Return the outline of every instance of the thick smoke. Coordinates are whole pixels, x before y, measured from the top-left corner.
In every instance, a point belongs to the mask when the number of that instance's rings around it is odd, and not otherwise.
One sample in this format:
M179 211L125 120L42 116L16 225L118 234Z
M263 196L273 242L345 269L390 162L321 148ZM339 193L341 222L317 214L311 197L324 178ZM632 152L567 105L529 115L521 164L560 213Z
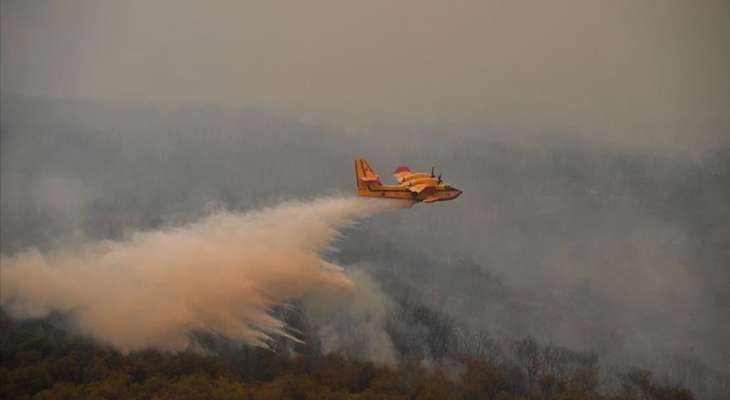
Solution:
M43 317L52 312L70 313L78 330L125 351L151 347L170 350L183 349L190 345L190 331L207 331L252 344L265 346L270 335L287 335L284 324L269 314L271 307L289 298L310 297L314 292L322 302L322 292L347 297L354 284L341 267L324 260L320 255L354 220L399 204L398 202L374 201L345 197L328 197L306 202L287 202L271 208L245 213L219 212L186 226L165 230L132 233L122 240L98 242L71 249L66 248L43 253L34 249L2 257L2 303L12 314L22 317Z
M362 268L349 268L346 275L355 285L354 289L339 297L339 301L335 304L326 300L333 297L331 293L323 292L315 293L304 301L305 308L318 327L317 336L325 353L339 353L380 363L393 364L397 361L397 354L386 328L388 316L388 312L395 308L387 294L382 292L377 282Z

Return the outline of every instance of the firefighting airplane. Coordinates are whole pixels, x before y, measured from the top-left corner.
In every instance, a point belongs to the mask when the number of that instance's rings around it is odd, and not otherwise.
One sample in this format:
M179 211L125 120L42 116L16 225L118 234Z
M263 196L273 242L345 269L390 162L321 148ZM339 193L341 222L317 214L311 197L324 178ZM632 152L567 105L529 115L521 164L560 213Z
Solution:
M399 183L394 185L383 185L375 172L364 159L356 159L355 168L357 188L357 194L360 196L399 199L427 203L452 200L460 196L462 191L443 183L440 174L436 176L432 167L431 172L413 172L406 166L399 166L394 172L394 176Z

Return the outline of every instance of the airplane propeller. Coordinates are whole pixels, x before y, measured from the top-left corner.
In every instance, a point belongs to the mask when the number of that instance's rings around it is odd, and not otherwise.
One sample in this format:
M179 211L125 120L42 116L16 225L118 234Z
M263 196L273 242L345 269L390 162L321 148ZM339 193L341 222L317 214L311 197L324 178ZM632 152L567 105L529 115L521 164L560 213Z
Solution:
M435 177L435 174L434 173L435 167L432 167L431 172L431 177Z
M442 181L442 175L440 174L438 174L438 183L440 184Z

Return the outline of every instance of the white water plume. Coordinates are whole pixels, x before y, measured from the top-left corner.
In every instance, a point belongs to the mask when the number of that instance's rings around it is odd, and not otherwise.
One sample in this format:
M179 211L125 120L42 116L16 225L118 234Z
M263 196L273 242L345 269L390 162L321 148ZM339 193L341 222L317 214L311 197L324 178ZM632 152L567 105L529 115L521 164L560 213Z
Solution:
M43 317L54 311L70 314L78 330L125 352L150 347L168 350L180 350L190 345L189 332L196 330L213 332L254 345L263 346L270 335L285 335L284 324L269 314L270 308L286 299L301 297L318 291L347 290L354 286L342 268L323 259L320 254L355 220L385 209L399 206L398 202L347 197L328 197L305 202L287 202L271 208L243 213L220 212L189 225L168 230L132 233L125 240L91 243L75 249L59 249L44 253L34 249L2 257L1 303L15 317Z

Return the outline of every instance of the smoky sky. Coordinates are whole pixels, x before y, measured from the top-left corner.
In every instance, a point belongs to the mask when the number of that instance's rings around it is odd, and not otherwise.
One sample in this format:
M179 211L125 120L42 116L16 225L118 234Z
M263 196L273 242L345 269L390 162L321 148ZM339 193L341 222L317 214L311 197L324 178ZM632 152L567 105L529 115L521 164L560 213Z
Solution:
M209 4L191 1L122 2L77 0L60 2L3 0L2 13L2 90L18 94L68 96L169 104L188 102L273 108L340 125L349 129L370 128L374 122L486 122L531 128L532 135L553 135L555 130L588 140L625 146L639 145L694 153L727 141L728 107L730 103L730 54L726 42L730 9L724 1L608 2L501 2L379 1L357 2L218 1Z
M168 229L187 224L214 209L255 210L286 199L305 199L327 194L351 193L354 186L352 159L364 155L386 181L396 164L406 164L420 171L435 166L448 182L466 191L457 201L393 212L364 221L334 246L341 250L333 256L338 264L363 269L394 299L408 292L462 322L502 337L536 336L542 340L576 348L594 350L610 361L643 365L674 354L694 356L720 370L730 361L728 313L727 269L730 210L730 157L727 147L708 150L698 159L645 150L609 149L570 139L548 141L539 146L514 143L505 127L432 127L432 132L404 127L357 135L260 110L190 105L174 109L84 100L8 96L2 104L1 244L4 256L35 247L45 251L89 241L123 238L128 232Z
M386 181L398 163L427 171L432 165L465 194L454 202L378 215L350 232L338 243L337 264L363 269L391 297L410 291L458 320L500 336L534 335L543 341L595 351L608 360L640 364L676 354L689 355L727 373L730 329L727 261L730 247L730 61L726 39L730 37L727 2L324 2L178 2L2 1L1 42L0 234L3 256L31 248L50 249L90 240L119 239L125 232L175 227L195 220L211 209L252 210L286 199L302 199L353 191L352 159L365 156Z

